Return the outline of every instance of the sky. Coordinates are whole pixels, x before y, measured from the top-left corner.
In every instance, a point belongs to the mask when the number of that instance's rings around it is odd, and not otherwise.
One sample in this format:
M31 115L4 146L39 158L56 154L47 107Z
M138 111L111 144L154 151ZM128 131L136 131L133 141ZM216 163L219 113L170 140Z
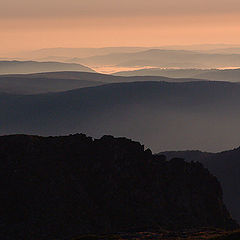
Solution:
M117 46L149 46L176 45L215 43L240 44L240 0L173 0L169 1L163 0L57 0L0 0L0 38L1 36L0 52L6 52L18 50L26 50L43 48L62 47L94 47Z

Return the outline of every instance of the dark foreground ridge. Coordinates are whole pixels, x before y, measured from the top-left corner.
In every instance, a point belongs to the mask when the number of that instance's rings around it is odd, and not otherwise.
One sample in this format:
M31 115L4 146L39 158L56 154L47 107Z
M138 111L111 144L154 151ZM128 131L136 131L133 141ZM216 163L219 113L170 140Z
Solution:
M215 175L221 183L223 190L223 198L225 203L233 218L240 222L240 209L239 205L240 195L240 160L239 162L240 156L240 147L234 149L217 153L212 153L197 151L171 151L162 153L169 159L176 158L176 157L180 158L184 158L187 162L191 162L193 160L201 162L205 166L209 169L211 173Z
M111 136L106 136L95 140L82 134L78 134L62 137L45 137L18 135L0 137L0 173L1 192L0 239L73 239L84 234L104 234L122 232L156 231L160 229L176 230L183 229L209 227L224 229L234 229L238 226L228 213L222 200L222 192L219 182L199 163L188 163L181 159L174 158L170 161L166 161L164 156L154 156L149 149L145 151L143 145L125 138L115 138Z

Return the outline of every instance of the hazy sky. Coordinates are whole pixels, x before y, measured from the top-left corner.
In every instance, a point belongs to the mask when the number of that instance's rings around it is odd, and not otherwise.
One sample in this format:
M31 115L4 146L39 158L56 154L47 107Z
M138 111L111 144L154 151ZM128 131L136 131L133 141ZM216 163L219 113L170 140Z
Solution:
M240 0L234 0L132 0L20 0L0 0L0 34L1 40L0 51L7 51L19 49L27 49L51 47L91 47L114 46L150 46L192 44L199 43L240 43Z

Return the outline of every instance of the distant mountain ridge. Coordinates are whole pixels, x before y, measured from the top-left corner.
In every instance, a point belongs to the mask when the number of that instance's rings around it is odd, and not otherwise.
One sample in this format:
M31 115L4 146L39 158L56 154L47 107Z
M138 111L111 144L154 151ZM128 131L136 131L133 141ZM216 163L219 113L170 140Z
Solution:
M88 57L92 56L108 54L112 53L131 52L137 52L152 49L175 50L180 50L197 51L213 53L238 53L238 49L240 49L240 45L222 44L204 44L200 45L182 45L177 46L171 45L166 46L144 47L135 46L129 47L128 46L124 47L113 47L91 48L66 48L62 47L52 48L48 48L38 49L31 51L16 52L11 54L12 57L20 56L21 57L25 57L33 59L42 58L47 58L53 56L61 58L61 57L65 58L74 57Z
M158 67L164 67L171 68L169 67L186 68L209 68L232 67L240 67L240 54L214 54L181 50L175 50L153 49L148 50L139 52L131 53L116 53L105 55L95 56L87 58L79 58L78 61L75 57L75 61L92 66L102 66L106 65L126 67L136 67L134 66L143 67L147 66Z
M0 76L0 92L4 93L15 94L25 94L30 95L35 94L48 93L59 92L87 87L96 86L100 85L105 84L104 82L89 80L73 79L65 78L67 79L62 78L58 79L59 78L52 78L45 75L42 76L37 74L37 76L32 75L30 76L12 76L10 75Z
M126 71L118 72L114 73L114 75L119 76L162 76L172 78L193 78L210 80L219 81L223 81L240 82L240 68L234 69L221 69L223 70L217 69L168 69L154 68L151 68L147 69L142 69L131 71Z
M11 74L32 73L46 72L65 71L78 71L91 72L95 72L95 71L88 67L79 64L73 63L52 62L46 62L26 61L0 61L0 74Z
M200 73L194 76L197 78L201 78L210 80L214 80L218 81L220 80L236 82L240 82L240 68L236 69L230 69L218 70L214 70L206 72L205 72Z
M144 68L142 69L130 71L123 71L114 73L114 75L119 76L163 76L172 78L193 78L198 74L199 74L211 71L207 69L170 69L152 68Z
M240 137L238 133L240 112L239 106L240 102L240 84L225 82L214 82L200 81L198 82L131 82L110 84L94 87L76 89L71 91L28 96L5 94L0 96L0 108L1 112L0 119L0 134L26 133L31 134L51 135L68 134L74 132L85 132L95 137L101 136L105 133L117 136L125 136L143 142L155 151L170 149L176 149L197 148L209 151L217 151L236 146L240 143Z
M63 57L68 58L79 57L83 58L84 57L89 57L99 55L109 54L113 53L130 52L136 52L145 50L150 48L140 47L105 47L103 48L49 48L41 49L29 52L25 52L20 55L25 56L31 56L37 58L45 58L49 56Z
M104 84L122 82L148 81L156 81L179 82L183 82L200 81L197 79L177 79L162 77L160 76L156 77L152 76L142 77L143 76L135 77L125 77L115 76L97 73L83 72L67 71L62 72L52 72L29 74L18 74L0 75L0 92L10 93L15 94L33 94L55 92L60 92L86 87L96 86Z

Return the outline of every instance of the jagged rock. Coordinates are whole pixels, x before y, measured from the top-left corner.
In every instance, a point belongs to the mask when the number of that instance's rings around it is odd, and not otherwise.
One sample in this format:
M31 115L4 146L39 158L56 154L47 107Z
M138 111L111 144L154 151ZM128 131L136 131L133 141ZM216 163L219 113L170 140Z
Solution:
M226 209L222 199L222 192L219 182L199 163L188 163L181 159L173 159L167 162L164 156L153 156L150 150L145 150L143 145L125 138L115 138L111 136L106 136L95 140L82 134L60 137L45 137L18 135L0 137L0 180L1 186L0 239L70 239L81 234L96 233L107 233L123 231L145 231L162 228L169 229L176 229L200 227L211 227L233 229L237 227Z

